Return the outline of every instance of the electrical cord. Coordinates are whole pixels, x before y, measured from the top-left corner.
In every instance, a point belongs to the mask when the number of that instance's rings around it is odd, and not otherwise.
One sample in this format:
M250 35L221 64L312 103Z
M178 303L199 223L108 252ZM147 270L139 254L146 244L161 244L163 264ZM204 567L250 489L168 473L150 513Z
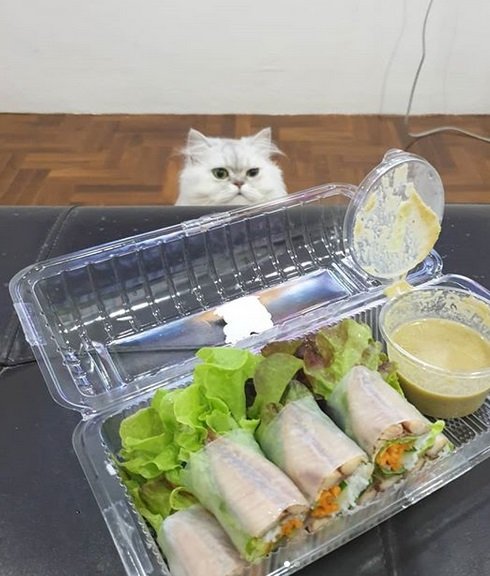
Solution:
M424 19L422 31L422 54L415 74L410 93L407 108L404 119L404 123L408 136L417 139L431 135L449 131L469 137L474 138L487 143L490 143L490 137L485 136L478 134L453 126L443 126L420 132L415 133L410 131L409 124L409 118L412 106L413 99L418 81L426 56L426 33L428 20L430 15L434 0L429 0Z

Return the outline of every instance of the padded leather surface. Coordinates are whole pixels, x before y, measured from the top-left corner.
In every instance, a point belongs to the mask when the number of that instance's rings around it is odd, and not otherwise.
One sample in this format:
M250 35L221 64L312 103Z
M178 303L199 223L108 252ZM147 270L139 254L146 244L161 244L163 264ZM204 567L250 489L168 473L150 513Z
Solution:
M25 356L32 360L31 352L25 347L23 335L19 333L19 323L13 310L12 303L8 293L8 284L11 278L21 269L31 264L49 257L51 247L56 238L62 224L69 212L70 208L42 207L0 207L0 364L9 362L9 358L12 353L11 349L14 341L18 347L23 345L24 350L18 354L13 353L13 363L18 358Z
M0 404L0 575L5 576L29 576L33 575L70 576L94 575L123 576L123 567L71 446L71 435L80 415L55 405L36 364L30 363L32 356L20 332L7 291L7 283L17 270L39 260L180 222L210 212L205 208L143 207L132 208L0 208L0 390L2 397ZM489 459L448 486L301 571L301 576L389 576L478 576L490 573L490 555L488 543L490 536L490 464ZM490 206L448 206L438 249L444 260L444 269L469 276L490 287L489 240Z

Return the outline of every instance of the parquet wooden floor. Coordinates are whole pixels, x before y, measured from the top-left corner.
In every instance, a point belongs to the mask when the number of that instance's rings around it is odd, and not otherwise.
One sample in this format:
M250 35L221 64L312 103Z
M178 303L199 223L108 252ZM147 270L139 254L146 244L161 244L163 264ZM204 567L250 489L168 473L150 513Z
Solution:
M159 115L72 115L0 114L0 205L120 205L173 204L177 191L177 177L182 162L177 150L184 144L188 128L194 127L209 135L235 137L251 134L266 126L272 126L274 140L286 155L279 159L289 191L297 191L317 184L342 181L357 184L390 147L403 148L423 156L438 169L444 182L447 202L490 203L490 149L488 144L449 133L439 134L412 142L406 135L401 116L263 116L241 115L203 116ZM411 119L411 130L420 130L448 123L486 135L490 134L490 116L425 116Z

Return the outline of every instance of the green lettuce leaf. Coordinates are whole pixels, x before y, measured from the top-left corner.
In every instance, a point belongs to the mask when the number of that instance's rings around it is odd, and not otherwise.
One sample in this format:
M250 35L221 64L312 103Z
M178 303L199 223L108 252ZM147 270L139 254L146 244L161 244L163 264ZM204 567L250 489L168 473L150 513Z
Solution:
M141 484L139 488L139 493L141 500L149 511L153 514L159 515L163 519L169 516L172 510L170 502L170 497L173 487L167 482L165 478L160 477L158 478Z
M238 428L254 431L258 422L247 417L246 406L245 384L253 375L257 366L264 358L244 350L231 348L203 348L197 354L204 361L195 368L193 382L185 388L169 390L160 389L154 395L149 406L124 419L120 425L122 467L128 472L149 480L171 472L178 478L180 471L192 454L200 450L212 438Z
M297 380L292 380L288 387L285 395L283 399L283 403L284 405L289 402L294 402L294 401L303 399L306 397L313 399L313 396L310 390L302 383Z
M219 399L229 408L232 417L238 422L246 417L246 403L245 382L254 375L257 365L262 361L262 357L238 348L217 348L201 348L196 355L203 360L202 364L197 365L194 371L194 383L201 388L207 399Z
M163 425L156 411L150 407L140 410L122 421L120 427L120 435L123 448L130 450L141 450L142 452L157 453L164 443L165 434Z
M136 480L130 479L124 480L124 482L136 508L142 516L152 527L157 533L164 519L163 515L157 512L157 513L151 511L143 500L140 493L140 485Z
M174 469L179 465L177 458L177 450L173 443L173 434L171 430L165 429L157 411L152 406L142 409L122 421L119 430L122 446L120 453L122 459L121 466L128 472L149 479L157 477L163 472Z
M195 368L193 382L185 388L170 390L159 389L154 395L149 405L124 419L120 425L121 448L118 468L137 509L157 533L164 519L174 511L185 508L197 500L184 488L184 476L186 464L194 453L199 452L205 444L218 436L240 428L253 434L259 421L247 417L245 387L263 358L243 350L209 348L199 351L198 356L204 361Z
M227 413L216 409L209 413L206 417L206 423L209 429L213 432L218 435L222 435L230 431L239 427L238 423L235 420L231 415L231 413Z
M128 456L121 452L122 461L119 465L131 474L136 474L146 479L153 479L159 476L164 472L167 473L180 467L177 461L178 449L175 445L168 445L160 453L155 456Z
M422 445L419 446L418 449L421 454L425 454L433 446L438 435L442 433L445 427L445 422L442 420L437 420L431 424L431 428L429 433L426 437ZM448 443L448 449L451 450L454 448L452 443Z
M379 365L377 370L386 382L395 390L402 396L405 396L398 379L397 368L395 363L390 361L385 353L381 353L379 357Z
M159 478L147 481L141 481L135 477L128 475L123 472L122 477L124 483L138 511L148 522L157 534L164 519L176 511L184 509L198 502L190 493L180 486L175 487L165 476L160 476Z
M283 353L274 353L266 358L258 365L254 375L254 385L256 393L255 401L249 410L249 416L256 418L261 418L264 408L269 404L279 404L288 386L291 382L296 374L303 366L303 361L291 355Z

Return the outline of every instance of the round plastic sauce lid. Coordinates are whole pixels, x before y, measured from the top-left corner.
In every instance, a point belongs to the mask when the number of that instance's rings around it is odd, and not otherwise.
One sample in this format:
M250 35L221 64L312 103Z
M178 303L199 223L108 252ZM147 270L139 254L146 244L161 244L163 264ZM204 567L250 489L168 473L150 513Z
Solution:
M424 159L415 155L398 150L390 150L385 155L381 163L368 174L358 188L348 207L344 222L344 241L355 263L371 277L384 281L395 280L402 277L428 256L439 235L444 209L444 188L440 177L436 170Z

